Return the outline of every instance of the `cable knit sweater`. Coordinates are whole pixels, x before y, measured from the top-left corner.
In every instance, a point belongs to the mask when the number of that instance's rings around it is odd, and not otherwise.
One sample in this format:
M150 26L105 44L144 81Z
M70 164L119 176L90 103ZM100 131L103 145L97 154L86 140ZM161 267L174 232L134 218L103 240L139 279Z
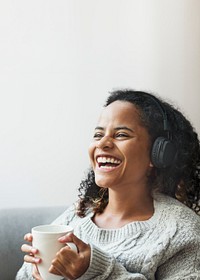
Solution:
M106 229L98 228L93 222L91 218L93 214L89 212L86 217L80 218L76 216L74 206L70 207L59 217L53 222L56 224L71 224L74 228L74 233L85 242L91 244L91 258L88 270L78 280L85 280L93 279L98 280L108 279L112 280L121 279L127 280L131 279L138 280L154 279L161 280L193 280L200 279L200 217L187 207L175 199L164 195L158 194L154 197L154 214L149 220L132 222L118 229ZM31 275L31 264L24 264L16 276L16 280L33 279Z

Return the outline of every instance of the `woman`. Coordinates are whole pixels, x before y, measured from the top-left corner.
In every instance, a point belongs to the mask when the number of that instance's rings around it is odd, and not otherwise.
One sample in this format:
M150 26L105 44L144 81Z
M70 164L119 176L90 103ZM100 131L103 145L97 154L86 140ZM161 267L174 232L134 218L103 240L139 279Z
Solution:
M63 243L71 241L75 243L78 249L78 254L66 246L51 263L50 272L57 274L69 279L146 279L173 280L200 279L200 223L199 210L200 188L200 149L198 137L189 121L177 110L167 103L148 93L129 90L113 91L109 96L99 119L89 151L92 167L89 171L86 179L81 183L78 204L69 208L54 222L60 224L71 224L74 228L74 233L60 239ZM31 264L33 264L33 279L41 279L37 271L37 265L41 260L34 257L37 249L27 245L22 245L22 251L27 253L24 264L18 273L16 279L32 279ZM33 237L29 234L24 238L31 242Z

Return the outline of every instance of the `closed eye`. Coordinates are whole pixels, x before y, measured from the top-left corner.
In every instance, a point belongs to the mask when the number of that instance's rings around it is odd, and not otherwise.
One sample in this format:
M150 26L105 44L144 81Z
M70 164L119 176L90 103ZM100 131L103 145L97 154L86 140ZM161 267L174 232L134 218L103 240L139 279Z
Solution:
M115 138L120 139L127 139L133 136L134 132L134 130L126 126L119 126L115 128Z
M127 138L130 136L128 134L124 133L118 133L114 136L117 138Z
M98 132L99 133L95 133L93 137L93 138L97 140L101 139L104 135L103 134Z

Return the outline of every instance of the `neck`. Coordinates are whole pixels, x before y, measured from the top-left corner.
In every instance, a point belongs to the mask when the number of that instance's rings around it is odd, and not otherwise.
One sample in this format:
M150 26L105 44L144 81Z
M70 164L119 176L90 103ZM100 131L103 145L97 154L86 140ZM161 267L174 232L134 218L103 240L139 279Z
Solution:
M150 191L147 192L146 190L144 191L140 190L140 191L135 190L130 193L125 193L113 191L114 190L109 189L109 202L107 207L106 210L107 211L116 215L123 216L121 217L126 216L132 214L139 215L145 213L151 212L153 209L153 200Z
M107 228L118 228L123 226L128 223L135 221L139 221L148 220L152 216L154 212L153 203L153 199L151 195L150 191L139 189L139 192L135 189L128 193L111 189L109 189L109 201L107 206L102 214L95 215L94 220L98 227Z

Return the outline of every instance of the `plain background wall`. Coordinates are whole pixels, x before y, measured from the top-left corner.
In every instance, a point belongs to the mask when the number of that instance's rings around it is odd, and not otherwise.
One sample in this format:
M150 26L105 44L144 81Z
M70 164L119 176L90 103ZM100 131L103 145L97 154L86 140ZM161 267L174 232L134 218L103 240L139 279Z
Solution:
M22 0L0 0L0 168L0 207L19 207L45 205L69 204L77 198L77 188L89 165L87 150L100 111L108 92L115 88L128 87L154 92L169 100L173 101L189 118L200 133L199 115L200 93L200 0L194 0L78 0L36 0L32 1Z

